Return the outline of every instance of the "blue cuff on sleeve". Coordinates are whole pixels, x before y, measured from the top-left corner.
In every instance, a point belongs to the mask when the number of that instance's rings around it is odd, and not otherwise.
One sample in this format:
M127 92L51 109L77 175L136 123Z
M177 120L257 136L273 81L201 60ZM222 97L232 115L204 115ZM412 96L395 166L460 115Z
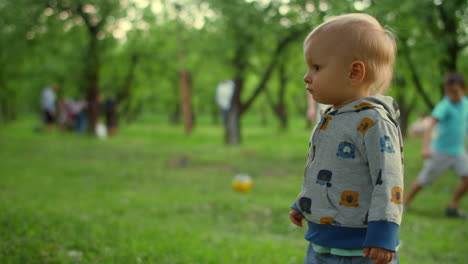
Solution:
M295 201L291 206L290 208L295 210L301 213L302 215L301 209L300 211L296 204Z
M365 240L362 247L371 247L382 248L393 251L396 251L396 248L399 243L398 235L399 225L393 222L385 221L369 221Z

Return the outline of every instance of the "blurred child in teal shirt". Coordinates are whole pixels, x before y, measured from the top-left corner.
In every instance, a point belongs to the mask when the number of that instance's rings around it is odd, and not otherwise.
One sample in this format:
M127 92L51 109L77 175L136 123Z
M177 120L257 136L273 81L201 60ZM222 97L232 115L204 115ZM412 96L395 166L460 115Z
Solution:
M449 169L453 169L461 178L461 182L456 189L450 202L446 210L446 215L450 217L465 217L465 213L458 209L459 202L468 189L468 157L465 150L465 137L468 126L468 100L465 96L466 85L463 76L458 73L449 73L445 78L444 86L445 96L436 106L433 110L431 124L425 134L422 155L425 160L424 165L418 177L411 186L404 203L406 209L416 194L425 186L429 184L439 175ZM437 133L431 145L432 133L435 127Z

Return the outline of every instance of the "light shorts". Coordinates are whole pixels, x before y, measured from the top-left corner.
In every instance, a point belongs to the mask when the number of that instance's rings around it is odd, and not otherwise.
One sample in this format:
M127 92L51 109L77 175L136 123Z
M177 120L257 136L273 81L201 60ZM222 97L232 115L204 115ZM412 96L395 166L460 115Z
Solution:
M433 151L431 156L432 157L424 161L424 165L417 179L420 184L425 185L431 183L438 176L444 172L449 169L453 169L458 176L463 177L468 177L468 155L465 153L455 156Z

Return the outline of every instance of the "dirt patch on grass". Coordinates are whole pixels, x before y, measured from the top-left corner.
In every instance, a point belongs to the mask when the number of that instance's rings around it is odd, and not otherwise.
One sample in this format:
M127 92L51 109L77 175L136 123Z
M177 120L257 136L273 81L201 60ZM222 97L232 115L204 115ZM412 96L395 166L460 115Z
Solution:
M189 156L184 155L182 155L173 159L168 162L168 167L173 168L186 168L190 166L193 163Z

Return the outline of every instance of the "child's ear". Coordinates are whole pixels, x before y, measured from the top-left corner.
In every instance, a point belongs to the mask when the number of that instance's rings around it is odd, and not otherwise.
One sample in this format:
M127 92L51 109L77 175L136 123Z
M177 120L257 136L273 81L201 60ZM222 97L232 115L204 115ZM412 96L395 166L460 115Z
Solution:
M354 61L351 65L351 71L350 69L349 79L353 84L357 84L363 81L365 77L366 73L366 69L364 63L361 61Z

